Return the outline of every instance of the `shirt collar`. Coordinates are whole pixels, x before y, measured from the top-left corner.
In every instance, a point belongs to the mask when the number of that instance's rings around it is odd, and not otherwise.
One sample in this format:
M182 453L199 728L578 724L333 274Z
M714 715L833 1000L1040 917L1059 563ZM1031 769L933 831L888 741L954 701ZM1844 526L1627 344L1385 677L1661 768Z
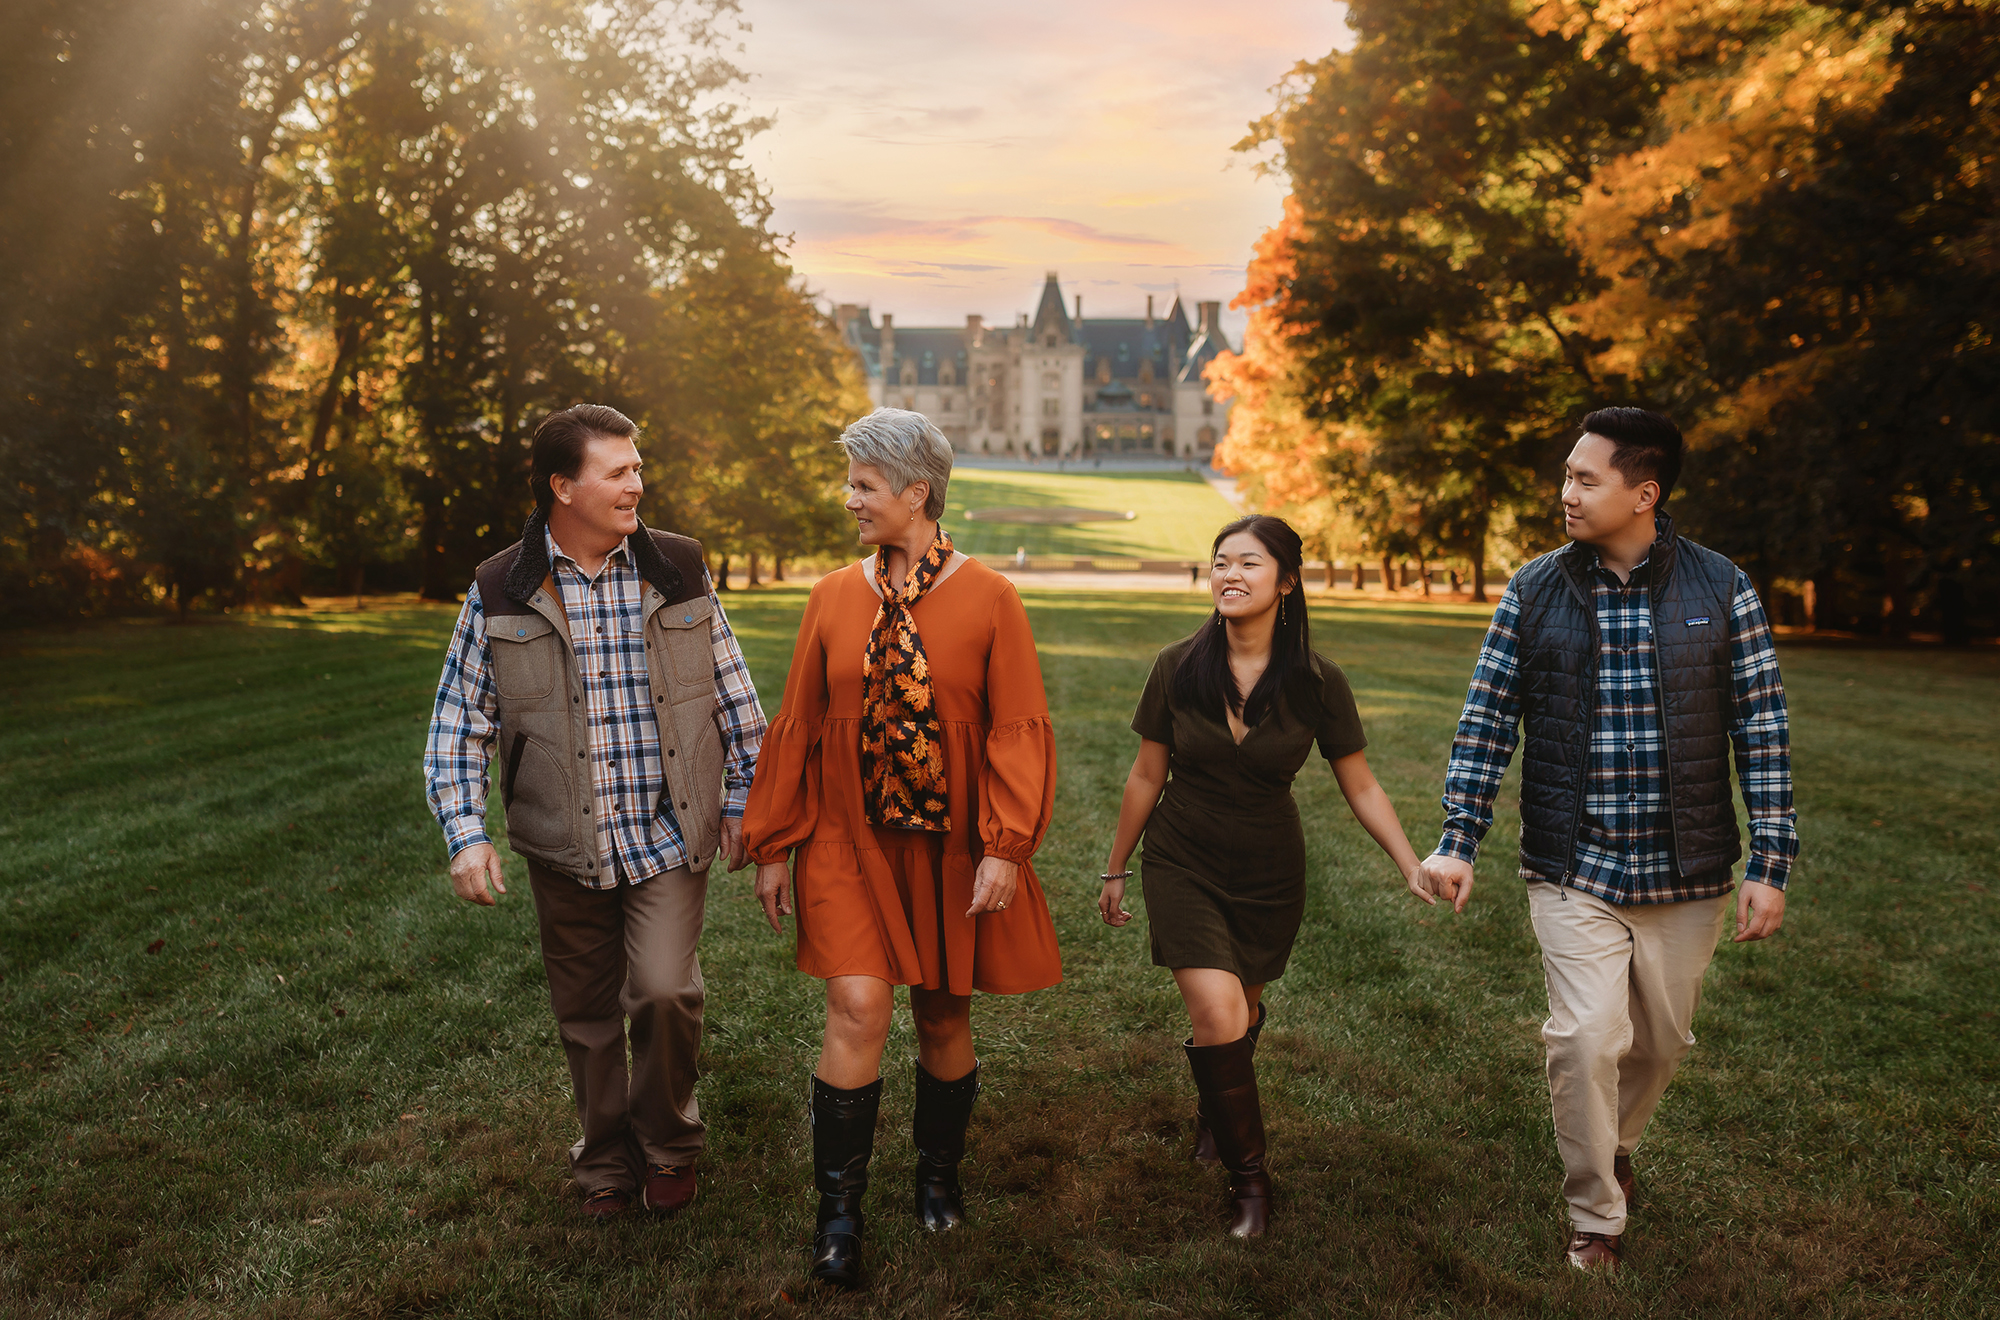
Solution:
M566 563L581 575L583 571L579 564L562 550L555 538L551 529L544 528L545 542L551 564ZM629 538L622 538L618 544L607 557L605 564L607 568L612 562L622 560L625 564L630 564Z
M1635 566L1624 585L1629 586L1642 581L1651 581L1654 560L1663 544L1671 533L1672 523L1665 513L1656 511L1655 518L1656 536L1648 555ZM1587 547L1589 569L1602 574L1612 582L1617 583L1616 576L1603 568L1601 555L1595 546Z

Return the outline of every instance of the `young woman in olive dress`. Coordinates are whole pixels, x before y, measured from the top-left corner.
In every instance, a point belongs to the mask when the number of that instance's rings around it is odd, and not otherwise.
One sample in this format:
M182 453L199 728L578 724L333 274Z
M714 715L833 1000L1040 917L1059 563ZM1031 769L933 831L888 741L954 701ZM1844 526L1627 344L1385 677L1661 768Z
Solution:
M1261 991L1284 971L1305 904L1305 847L1291 784L1317 742L1355 816L1395 863L1413 895L1434 904L1395 811L1367 765L1363 729L1341 668L1312 650L1301 584L1302 543L1282 519L1253 515L1227 524L1215 539L1210 572L1214 611L1195 634L1160 651L1131 725L1143 740L1127 782L1098 907L1106 923L1123 927L1128 857L1144 835L1143 882L1154 964L1171 969L1193 1022L1185 1048L1199 1097L1196 1159L1219 1161L1228 1171L1232 1195L1231 1236L1256 1237L1268 1226L1270 1189L1253 1054L1265 1018Z

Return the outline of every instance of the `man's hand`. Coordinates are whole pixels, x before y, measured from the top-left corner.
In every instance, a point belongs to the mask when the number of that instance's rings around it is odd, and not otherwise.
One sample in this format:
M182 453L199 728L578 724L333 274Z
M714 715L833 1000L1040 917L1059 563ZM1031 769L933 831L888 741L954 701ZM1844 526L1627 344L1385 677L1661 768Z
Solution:
M765 911L769 923L774 931L783 934L781 917L793 913L789 887L790 875L787 863L779 862L760 864L757 869L754 893Z
M1746 942L1764 939L1776 933L1782 924L1786 897L1785 891L1759 882L1747 881L1739 887L1736 924L1737 932L1732 942Z
M742 818L724 817L720 823L721 845L719 856L726 859L726 871L733 872L740 869L747 863L747 852L744 841Z
M501 895L506 893L501 862L496 849L489 842L469 845L452 857L450 865L450 877L455 894L461 899L484 906L494 906L497 900L488 890L488 880Z
M1010 904L1016 893L1019 869L1019 864L988 856L980 861L976 870L972 902L966 915L971 917L985 912L1003 910Z
M1474 882L1474 869L1471 863L1439 853L1435 853L1420 863L1419 869L1430 892L1450 902L1455 913L1463 913L1471 895Z

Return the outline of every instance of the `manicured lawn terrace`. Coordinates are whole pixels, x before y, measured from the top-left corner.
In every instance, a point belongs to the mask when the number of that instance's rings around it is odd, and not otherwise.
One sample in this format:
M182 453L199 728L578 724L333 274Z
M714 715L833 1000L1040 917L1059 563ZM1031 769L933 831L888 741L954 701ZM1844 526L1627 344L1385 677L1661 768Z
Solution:
M1022 546L1035 557L1062 557L1206 560L1215 531L1237 515L1235 510L1198 474L1171 472L1106 473L1085 468L1068 473L960 468L953 473L947 489L946 525L958 550L988 559L1012 556ZM1068 506L1138 514L1133 520L1058 526L970 522L962 516L970 509Z
M820 1022L818 985L797 975L747 899L748 874L714 878L704 956L711 1003L701 1099L712 1131L701 1199L683 1220L593 1228L578 1219L561 1155L573 1126L523 879L496 912L453 902L416 764L450 610L434 607L6 634L0 850L0 1312L10 1316L1355 1315L1970 1315L1995 1311L2000 1043L1995 866L2000 667L1994 655L1788 648L1806 853L1782 937L1717 955L1692 1057L1642 1151L1630 1275L1607 1285L1557 1264L1562 1216L1537 1033L1543 1007L1535 949L1503 841L1482 864L1483 892L1461 920L1408 901L1318 764L1300 782L1314 876L1305 930L1260 1050L1279 1194L1275 1235L1247 1247L1219 1239L1219 1176L1190 1165L1183 1025L1167 976L1148 965L1144 924L1109 932L1090 908L1133 736L1124 727L1152 652L1196 619L1187 597L1068 592L1030 597L1062 743L1058 818L1037 863L1055 907L1070 979L1053 992L976 1004L986 1082L965 1171L975 1228L932 1240L906 1216L912 1036L905 1016L889 1049L867 1295L828 1299L801 1287L811 1217L803 1098ZM1482 620L1467 607L1320 606L1316 636L1353 676L1382 776L1422 847L1436 826L1435 787ZM802 591L734 592L730 605L774 710Z

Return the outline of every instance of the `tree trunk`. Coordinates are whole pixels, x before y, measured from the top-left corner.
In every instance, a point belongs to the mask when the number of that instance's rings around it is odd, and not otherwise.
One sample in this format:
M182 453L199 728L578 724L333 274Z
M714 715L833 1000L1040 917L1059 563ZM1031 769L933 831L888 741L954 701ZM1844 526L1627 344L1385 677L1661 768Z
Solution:
M774 555L772 563L772 582L781 583L785 582L784 569L784 560L782 555Z
M759 553L753 550L748 553L748 565L746 587L754 587L760 585L759 572Z
M1486 603L1488 599L1486 591L1486 576L1485 545L1483 536L1473 541L1471 566L1472 598L1477 603Z
M715 585L718 592L730 590L728 579L731 559L729 554L725 553L720 556L719 570L715 575Z
M1396 590L1396 573L1394 561L1390 554L1384 553L1382 560L1381 568L1382 574L1382 587L1385 592L1392 592Z
M1359 592L1365 590L1365 563L1358 555L1352 566L1353 589Z
M1431 597L1432 593L1431 571L1427 560L1420 556L1418 563L1419 578L1422 596L1427 599Z

